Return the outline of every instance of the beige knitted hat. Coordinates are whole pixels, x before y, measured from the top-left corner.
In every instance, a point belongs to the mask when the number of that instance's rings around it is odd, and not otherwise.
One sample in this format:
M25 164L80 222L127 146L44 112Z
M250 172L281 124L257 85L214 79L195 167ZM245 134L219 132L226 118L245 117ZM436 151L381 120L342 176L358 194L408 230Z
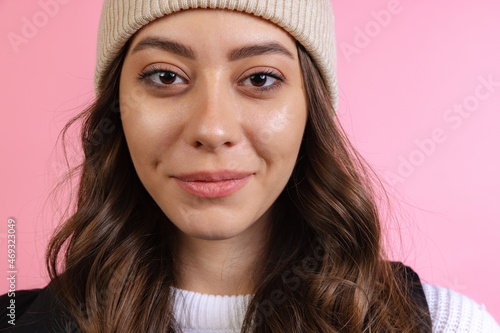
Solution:
M281 27L302 44L312 57L319 69L330 93L334 109L337 110L338 90L336 72L336 49L334 33L334 20L333 11L330 0L104 0L98 32L97 61L95 76L95 86L96 94L99 95L102 83L102 77L106 70L130 37L142 27L156 19L181 10L197 8L213 8L234 10L248 13L270 21Z

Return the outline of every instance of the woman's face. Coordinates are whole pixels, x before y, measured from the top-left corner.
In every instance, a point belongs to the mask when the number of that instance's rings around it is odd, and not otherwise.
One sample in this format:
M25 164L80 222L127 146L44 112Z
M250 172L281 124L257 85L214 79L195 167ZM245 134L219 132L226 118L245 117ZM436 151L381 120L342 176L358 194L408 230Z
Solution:
M295 165L307 118L305 94L295 41L285 31L271 23L250 15L224 10L199 9L180 12L157 20L142 28L133 38L125 59L120 80L120 105L123 127L133 163L140 179L148 192L171 221L186 235L201 239L227 239L249 232L268 221L270 208L288 181Z

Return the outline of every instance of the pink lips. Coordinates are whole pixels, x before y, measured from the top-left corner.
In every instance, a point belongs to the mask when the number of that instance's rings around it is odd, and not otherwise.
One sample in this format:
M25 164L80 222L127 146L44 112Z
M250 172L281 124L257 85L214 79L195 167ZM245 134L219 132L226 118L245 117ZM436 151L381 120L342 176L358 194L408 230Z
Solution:
M247 172L225 171L219 172L201 172L179 175L174 177L175 180L180 187L191 194L201 197L210 198L224 197L232 194L242 188L250 180L252 173Z

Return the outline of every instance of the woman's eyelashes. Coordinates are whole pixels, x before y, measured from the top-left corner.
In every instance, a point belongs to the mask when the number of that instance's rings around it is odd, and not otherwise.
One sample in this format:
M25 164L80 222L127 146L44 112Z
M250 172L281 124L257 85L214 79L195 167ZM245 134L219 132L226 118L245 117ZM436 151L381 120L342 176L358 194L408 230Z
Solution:
M188 83L188 79L172 70L153 67L140 73L139 74L138 78L140 82L148 86L158 89L168 89L178 84ZM284 76L279 72L271 70L259 70L248 75L238 82L238 86L244 86L257 91L266 92L278 88L285 80Z
M253 73L246 77L241 81L240 85L244 86L244 85L252 87L260 91L269 91L280 87L285 80L284 76L276 71L268 70L263 70Z
M187 83L187 79L173 71L159 68L151 68L150 70L144 71L139 74L139 80L145 84L157 88L166 88L173 85L181 83Z

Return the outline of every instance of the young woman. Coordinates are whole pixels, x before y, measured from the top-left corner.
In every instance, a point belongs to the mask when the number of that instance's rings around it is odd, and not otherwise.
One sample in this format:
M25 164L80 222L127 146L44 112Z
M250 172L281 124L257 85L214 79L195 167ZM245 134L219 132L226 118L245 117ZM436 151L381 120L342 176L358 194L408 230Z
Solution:
M443 288L421 284L417 274L403 264L386 262L381 243L381 225L376 204L379 183L348 142L335 116L337 93L332 11L329 0L223 1L161 1L107 0L104 4L99 32L95 103L72 122L83 119L82 142L84 153L76 213L63 224L50 243L47 262L52 281L47 288L18 293L16 326L4 326L14 332L324 332L424 332L439 331L496 332L500 329L488 313L470 300Z

